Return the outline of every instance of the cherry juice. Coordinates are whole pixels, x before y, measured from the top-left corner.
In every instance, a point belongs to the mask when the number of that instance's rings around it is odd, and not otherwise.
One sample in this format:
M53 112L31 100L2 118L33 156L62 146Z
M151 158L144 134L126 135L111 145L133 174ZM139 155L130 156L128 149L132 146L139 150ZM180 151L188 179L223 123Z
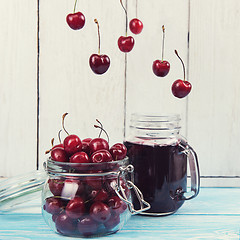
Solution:
M135 143L127 141L124 143L128 150L127 154L130 162L134 167L134 183L142 192L145 200L151 204L151 208L146 213L155 213L159 215L167 215L175 212L184 202L181 198L182 194L186 191L187 185L187 156L182 152L183 148L177 143L173 145L163 145L163 146L155 144L150 145L143 143ZM137 209L140 207L137 198L133 196L133 202Z

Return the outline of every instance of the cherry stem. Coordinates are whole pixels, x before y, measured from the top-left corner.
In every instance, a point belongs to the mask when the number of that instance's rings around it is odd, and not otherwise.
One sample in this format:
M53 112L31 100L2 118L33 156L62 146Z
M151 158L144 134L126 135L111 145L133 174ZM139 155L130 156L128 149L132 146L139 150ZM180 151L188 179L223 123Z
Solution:
M126 36L127 36L128 22L128 16L127 11L122 2L122 0L120 0L121 5L125 12L126 18Z
M108 141L109 144L109 137L106 131L104 130L106 129L104 129L100 126L96 125L94 125L95 128L99 128L103 131L104 131L105 135L106 134Z
M60 135L62 131L62 130L63 129L59 130L58 135L59 142L61 145L61 142L62 144Z
M162 26L163 35L162 42L162 61L163 63L164 53L164 49L165 35L165 28L163 24Z
M136 0L136 7L135 5L136 11L136 18L138 18L138 0Z
M100 29L99 24L97 19L94 19L94 21L97 25L98 33L98 53L100 56Z
M62 127L64 131L65 131L67 135L69 135L68 131L65 129L64 124L65 117L69 114L68 113L64 113L62 117Z
M75 13L76 9L77 0L75 0L74 8L73 13Z
M52 137L51 142L52 148L54 145L54 137L53 139Z
M183 61L179 55L178 54L177 50L175 50L175 53L180 60L182 64L183 68L184 76L184 82L185 80L185 66Z
M103 126L101 122L97 119L95 120L100 124L101 128L101 130L98 137L100 137L102 133L103 129L102 131L103 127Z

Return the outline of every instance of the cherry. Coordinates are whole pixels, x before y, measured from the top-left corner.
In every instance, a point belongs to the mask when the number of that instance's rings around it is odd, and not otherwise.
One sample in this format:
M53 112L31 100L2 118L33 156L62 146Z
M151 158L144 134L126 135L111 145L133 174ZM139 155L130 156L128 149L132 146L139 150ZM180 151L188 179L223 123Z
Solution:
M85 16L80 12L75 12L76 8L76 6L77 0L75 0L74 8L73 13L71 13L67 15L66 20L70 28L72 28L74 30L78 30L82 28L85 24Z
M108 230L110 230L117 226L120 222L120 216L118 215L113 216L113 214L108 221L104 223L105 228Z
M53 146L52 150L56 148L60 148L64 149L64 147L62 143L58 144L54 146Z
M62 209L62 203L60 199L58 198L50 197L48 198L47 198L45 203L43 207L44 210L51 214L56 214L56 215L60 213Z
M112 156L110 152L104 149L100 150L99 150L95 152L91 155L91 162L96 163L110 162L114 160L113 159Z
M82 144L80 138L76 135L69 135L64 139L63 146L64 144L64 149L69 155L73 155L73 154L82 150Z
M129 27L132 33L136 34L140 34L142 32L143 28L143 23L137 18L135 18L131 20L129 24Z
M127 208L127 204L121 200L118 196L112 196L108 201L107 203L111 210L114 214L118 215L124 212Z
M90 208L90 216L96 221L102 223L106 222L110 219L111 215L110 210L108 206L102 202L98 201L99 202L94 202Z
M127 153L127 149L125 145L121 143L117 143L115 144L110 148L110 152L112 156L115 161L117 160L121 160L125 158Z
M89 216L84 216L83 219L82 217L78 223L77 228L78 226L78 231L85 236L90 236L96 233L98 229L98 223L95 222L97 221L95 221Z
M153 64L152 68L155 75L159 77L165 77L168 73L170 69L170 65L168 61L156 60L153 63Z
M83 139L82 142L82 151L86 152L88 155L90 153L89 144L92 139L93 138L85 138L87 139Z
M69 201L68 205L66 207L66 213L69 217L73 219L77 219L81 217L84 213L85 211L84 200L80 197L74 197L73 199Z
M123 52L129 52L133 49L134 45L134 38L130 36L125 36L127 37L122 36L120 37L119 37L118 41L118 45L119 49Z
M109 145L107 141L105 139L101 138L94 138L94 140L93 138L89 144L90 153L93 153L99 150L109 150Z
M164 77L168 74L170 69L170 65L168 61L164 61L163 59L164 55L164 48L165 32L165 28L163 24L162 29L163 33L162 46L162 60L156 60L153 62L152 69L155 75L159 77Z
M185 67L183 61L178 54L178 53L175 49L175 53L180 60L182 64L183 68L184 76L184 80L179 79L175 81L172 85L172 92L174 96L178 98L182 98L186 96L190 93L192 87L191 83L185 80Z
M110 58L106 55L100 55L100 37L99 24L97 20L98 19L94 19L94 21L97 25L98 29L98 35L99 43L98 50L98 54L93 54L91 55L89 60L89 64L93 72L97 74L101 74L105 73L108 69L110 65Z
M127 53L125 52L129 52L133 49L134 45L134 38L130 36L127 36L128 20L127 11L125 7L123 5L122 0L120 0L121 5L125 13L126 19L126 34L125 38L124 36L119 37L118 42L118 46L120 50L121 51Z
M61 147L55 147L57 148L53 148L51 151L51 159L55 161L62 162L67 162L68 160L68 156L65 150Z
M57 231L62 234L65 235L73 234L76 230L77 226L77 223L65 213L61 213L63 214L58 215L55 220L55 223Z
M103 202L107 200L108 198L108 193L103 189L99 190L92 190L90 194L89 195L90 198L93 198L94 201L99 201Z
M64 184L64 180L60 179L49 179L48 181L48 185L50 190L54 196L61 196L62 191Z
M86 152L78 152L76 153L70 157L70 162L73 163L89 163L90 161L90 160Z

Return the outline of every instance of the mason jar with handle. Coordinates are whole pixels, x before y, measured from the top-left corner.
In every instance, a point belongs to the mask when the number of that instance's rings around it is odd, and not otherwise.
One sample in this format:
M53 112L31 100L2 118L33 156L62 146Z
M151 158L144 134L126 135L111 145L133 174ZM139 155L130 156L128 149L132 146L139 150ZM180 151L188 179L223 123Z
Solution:
M185 200L189 200L197 196L199 192L200 182L199 166L197 156L194 150L180 134L180 115L152 115L132 114L129 134L126 138L124 143L128 150L127 154L130 162L134 167L135 171L134 177L134 181L144 196L146 201L150 203L151 207L148 211L140 213L144 215L159 216L168 215L174 213L181 207ZM189 166L191 181L191 190L187 191L187 166ZM138 205L137 199L133 196L133 203Z

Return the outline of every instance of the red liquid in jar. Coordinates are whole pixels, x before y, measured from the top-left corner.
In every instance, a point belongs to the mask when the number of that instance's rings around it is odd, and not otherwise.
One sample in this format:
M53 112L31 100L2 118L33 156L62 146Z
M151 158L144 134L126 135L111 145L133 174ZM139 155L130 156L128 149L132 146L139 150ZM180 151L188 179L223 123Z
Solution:
M127 154L130 162L134 167L134 183L142 192L145 200L151 204L151 208L146 212L151 213L160 213L169 214L173 213L178 209L179 209L184 202L181 198L181 194L186 191L187 185L187 156L180 151L184 151L178 144L172 145L166 145L162 146L158 145L147 145L144 143L138 143L126 142L124 143L128 150ZM133 202L137 209L140 207L137 198L133 196Z

